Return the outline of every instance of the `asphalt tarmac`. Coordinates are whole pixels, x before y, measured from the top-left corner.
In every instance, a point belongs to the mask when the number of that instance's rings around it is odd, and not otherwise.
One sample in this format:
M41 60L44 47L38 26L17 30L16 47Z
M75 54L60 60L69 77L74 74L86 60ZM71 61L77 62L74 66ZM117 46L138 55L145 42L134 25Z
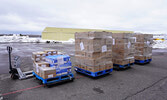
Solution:
M0 92L5 100L68 100L108 100L167 100L167 61L167 49L159 49L153 50L153 60L150 64L142 65L133 65L130 69L119 71L114 71L109 75L95 79L77 73L73 71L76 78L73 82L67 82L62 84L56 85L51 86L53 87L48 88L41 85L39 81L34 78L29 79L25 80L12 80L10 77L8 65L8 54L6 48L9 45L13 47L12 57L19 55L21 58L21 69L24 71L32 70L32 66L31 53L34 51L40 51L50 49L54 49L63 51L71 56L72 63L74 60L74 54L75 48L74 44L47 44L39 43L41 44L33 43L1 43L0 50Z

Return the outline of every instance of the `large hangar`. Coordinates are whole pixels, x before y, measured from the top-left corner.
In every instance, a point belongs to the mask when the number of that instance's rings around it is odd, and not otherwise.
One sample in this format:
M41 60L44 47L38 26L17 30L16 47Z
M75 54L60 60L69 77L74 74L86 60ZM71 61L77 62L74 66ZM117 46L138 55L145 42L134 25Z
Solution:
M84 29L70 28L61 28L51 27L47 27L43 30L42 35L42 39L45 40L51 40L62 41L66 41L70 39L74 39L74 34L77 32L81 32L96 31L103 31L117 33L133 33L133 31L126 31L112 30L108 30L94 29Z

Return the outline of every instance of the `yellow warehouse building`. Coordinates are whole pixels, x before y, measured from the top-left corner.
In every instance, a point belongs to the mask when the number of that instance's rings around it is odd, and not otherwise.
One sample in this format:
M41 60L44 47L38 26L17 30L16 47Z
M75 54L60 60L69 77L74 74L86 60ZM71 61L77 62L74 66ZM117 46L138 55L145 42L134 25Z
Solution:
M70 39L74 39L74 34L77 32L82 32L97 31L103 31L117 33L133 33L133 31L126 31L112 30L107 30L93 29L84 29L70 28L61 28L51 27L47 27L43 30L42 35L42 39L45 40L51 40L62 41L66 41Z

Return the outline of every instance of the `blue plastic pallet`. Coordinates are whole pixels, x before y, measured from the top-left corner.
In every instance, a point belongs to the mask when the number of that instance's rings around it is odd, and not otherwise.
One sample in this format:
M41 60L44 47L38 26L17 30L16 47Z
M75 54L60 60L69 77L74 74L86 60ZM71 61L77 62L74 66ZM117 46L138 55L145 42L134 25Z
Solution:
M82 73L89 76L96 77L104 75L112 72L113 70L114 69L109 69L101 71L95 72L93 72L86 70L76 67L74 67L75 71L81 73Z
M33 74L35 77L43 82L43 84L50 84L59 82L67 80L73 80L74 79L74 75L71 73L59 76L54 77L52 78L44 79L35 73L33 71Z
M148 59L146 60L135 60L135 63L143 64L148 63L152 61L152 59Z
M119 68L126 68L131 66L129 65L134 65L134 63L128 63L130 64L121 65L117 64L113 64L113 65L118 67Z

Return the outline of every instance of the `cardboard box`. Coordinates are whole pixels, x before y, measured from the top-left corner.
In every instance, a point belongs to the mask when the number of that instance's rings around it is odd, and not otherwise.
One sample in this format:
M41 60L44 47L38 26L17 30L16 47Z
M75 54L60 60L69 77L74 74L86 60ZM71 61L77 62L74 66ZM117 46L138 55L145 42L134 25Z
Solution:
M106 52L105 53L105 57L112 57L112 51L108 51Z
M75 51L75 56L84 57L86 57L86 52L79 51Z
M90 32L88 34L90 39L91 38L103 38L103 34L102 33L104 32Z
M87 70L93 72L98 72L99 70L99 66L95 67L93 67L87 66Z
M45 57L45 60L51 64L60 64L58 65L64 64L70 61L70 56L66 55L51 55L53 56L49 56Z
M50 66L48 62L40 61L41 62L36 62L36 65L40 67L50 67Z
M83 69L87 70L87 66L85 66L81 65L80 68Z
M102 41L104 42L105 40L98 38L91 38L87 40L87 44L90 45L98 46L101 45Z
M147 58L144 56L135 56L135 60L145 60Z
M101 52L102 50L102 46L96 45L91 45L91 43L88 47L88 51L91 52Z
M56 69L51 67L39 67L40 72L40 76L45 79L52 78L57 76L56 73Z
M113 33L112 36L114 38L123 38L121 39L126 38L132 37L132 33Z
M92 72L96 72L100 70L105 70L107 68L105 64L106 61L112 61L112 44L113 40L112 39L111 32L86 32L88 33L88 37L86 38L81 38L82 36L83 34L76 34L76 38L75 39L77 40L75 45L76 51L75 59L76 61L76 66L80 66L78 67L80 68L91 71ZM78 35L82 35L80 36ZM84 35L83 37L85 37ZM82 51L81 49L82 47ZM88 47L85 47L86 46Z
M75 35L75 39L81 38L80 39L84 38L88 38L88 32L79 32L81 33L76 32Z
M111 38L106 38L106 45L112 45L113 43L113 39Z
M75 44L79 44L81 41L80 37L79 40L77 37L75 40Z
M153 41L152 37L153 39L153 35L149 34L135 34L137 41L135 44L135 48L136 50L135 55L135 59L138 60L144 60L148 59L148 55L152 53L152 46L151 48Z
M109 63L108 61L105 65L105 69L112 69L113 67L113 62L111 60Z
M49 55L57 55L59 53L55 50L45 50L44 52L48 54Z
M84 64L87 66L95 66L99 65L99 64L101 61L101 59L93 59L87 58L84 60Z
M116 38L115 40L115 44L126 43L128 43L128 39L126 38L127 39L120 38Z
M115 64L124 65L129 64L129 60L125 59L113 59L113 63Z
M99 58L101 56L100 52L87 52L86 55L86 57L94 59L95 58Z
M129 59L129 63L134 63L135 61L135 59L133 58L131 59Z
M33 60L37 62L42 61L40 60L45 60L42 58L47 56L48 55L44 52L32 52L32 60Z
M99 71L101 71L105 70L106 66L105 64L100 64L99 67Z

